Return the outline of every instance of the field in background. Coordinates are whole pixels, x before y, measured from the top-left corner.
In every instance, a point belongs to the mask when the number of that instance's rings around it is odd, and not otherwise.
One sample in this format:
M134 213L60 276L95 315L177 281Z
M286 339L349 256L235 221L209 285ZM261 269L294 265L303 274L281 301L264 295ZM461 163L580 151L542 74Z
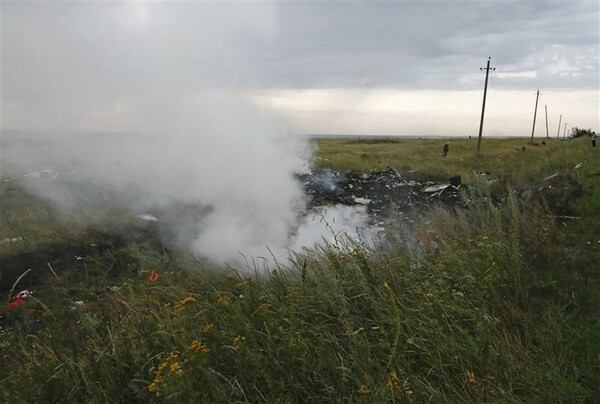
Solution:
M459 174L464 182L464 208L456 210L433 209L416 229L418 246L408 243L401 229L390 229L384 246L373 250L344 239L333 245L298 252L290 263L273 263L265 276L207 264L181 253L163 250L152 227L136 227L120 219L118 212L107 213L104 221L81 226L59 216L49 203L29 195L15 179L1 182L0 241L0 259L6 263L22 262L20 271L9 274L0 266L2 284L9 285L35 262L48 260L37 272L35 297L15 310L0 309L0 352L3 358L0 397L3 401L262 402L290 401L297 402L347 401L378 402L600 402L600 277L596 268L600 260L600 155L587 138L565 142L552 140L532 145L525 139L484 139L481 159L475 158L476 139L451 139L449 156L441 158L442 139L376 140L318 140L315 167L367 172L392 166L406 178L444 180ZM26 288L35 271L23 276L14 291Z
M460 139L378 139L371 140L329 139L314 140L318 150L317 168L334 168L340 170L355 170L365 172L384 169L390 164L400 172L410 178L419 179L434 179L445 180L454 175L460 175L468 182L475 173L492 172L498 176L506 176L516 180L534 179L539 173L535 170L552 169L543 165L553 153L564 151L565 142L549 139L538 139L532 144L525 138L495 139L483 139L481 147L481 159L476 158L477 139L460 138ZM446 158L441 156L443 146L446 141L450 141L450 150Z

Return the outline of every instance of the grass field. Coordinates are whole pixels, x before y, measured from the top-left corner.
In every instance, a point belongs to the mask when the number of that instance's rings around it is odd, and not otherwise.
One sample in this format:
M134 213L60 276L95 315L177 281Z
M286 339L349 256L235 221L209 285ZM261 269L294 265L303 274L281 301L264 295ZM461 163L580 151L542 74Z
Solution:
M384 169L387 165L391 165L404 175L417 179L446 179L454 175L460 175L468 181L475 173L492 172L513 181L535 180L545 170L553 170L552 164L561 164L565 159L561 157L557 158L557 154L565 153L564 142L551 139L537 139L533 144L527 139L520 138L504 139L483 139L480 158L476 157L477 139L458 138L458 139L423 139L335 140L316 140L320 157L315 167L324 168L336 168L340 170L355 170L365 172ZM450 151L445 159L441 157L442 147L447 140L450 140ZM579 158L584 156L578 152ZM569 152L575 151L568 147Z
M368 172L391 165L408 178L444 180L460 174L464 183L464 208L448 211L435 206L416 227L418 246L408 243L402 229L388 229L386 244L372 250L347 239L345 249L330 245L297 252L289 263L274 263L264 276L213 266L183 254L166 254L148 230L125 232L127 223L75 225L58 215L48 203L28 194L16 180L1 183L2 200L0 241L22 236L23 240L0 244L1 263L37 258L37 267L23 276L14 290L25 289L34 273L38 282L33 298L14 310L8 310L9 293L2 294L7 304L0 308L1 400L7 402L465 402L600 402L600 274L600 152L590 147L588 139L532 145L523 139L485 139L480 160L475 157L476 139L451 140L449 156L440 157L443 140L415 139L392 141L317 140L315 167ZM9 285L30 266L23 266L21 272L8 274L0 267L3 283Z

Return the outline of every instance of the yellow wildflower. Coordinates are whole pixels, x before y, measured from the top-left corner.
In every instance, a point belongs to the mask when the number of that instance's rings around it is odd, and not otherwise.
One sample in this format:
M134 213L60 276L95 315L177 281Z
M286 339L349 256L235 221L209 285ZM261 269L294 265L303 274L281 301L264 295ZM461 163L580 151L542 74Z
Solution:
M233 345L234 347L239 345L240 343L245 341L246 338L243 336L237 335L233 342Z
M193 351L200 353L206 353L210 352L210 351L209 347L205 344L204 344L197 339L196 339L189 345L188 350Z
M214 324L210 323L205 325L204 324L203 331L202 329L203 334L209 334L213 331L214 327Z
M371 392L371 391L368 385L362 384L359 390L358 389L358 393L363 394L370 394Z
M400 382L397 376L397 372L393 371L392 371L389 378L388 383L390 386L392 388L396 390L400 389L401 385L400 386Z
M172 360L173 360L179 357L179 354L175 352L173 352L169 354L165 360L165 362Z
M383 285L385 289L389 289L390 288L387 282L388 281L384 281L384 284Z
M169 377L175 372L182 368L179 362L170 363L176 359L179 355L173 351L160 363L156 371L154 379L147 387L148 391L152 393L155 393L158 398L159 394L159 389L160 385L165 379ZM167 367L169 367L169 374L165 376L164 372Z
M159 365L157 372L159 374L166 368L168 364L168 360L163 362Z
M468 378L470 383L475 383L476 381L475 375L473 371L468 371L467 374Z
M160 382L161 384L164 379L164 378L161 374L164 367L166 367L167 363L163 362L159 367L159 368L156 373L154 380L148 385L148 391L152 393L154 393L158 396L159 392L159 388Z
M181 364L178 362L174 362L171 366L170 368L169 375L171 375L177 371L181 369Z
M405 395L405 396L409 397L414 394L407 380L404 380L403 385L403 391Z
M176 310L178 311L182 311L188 303L191 303L195 301L196 300L195 298L190 296L191 297L187 297L178 301L176 305Z

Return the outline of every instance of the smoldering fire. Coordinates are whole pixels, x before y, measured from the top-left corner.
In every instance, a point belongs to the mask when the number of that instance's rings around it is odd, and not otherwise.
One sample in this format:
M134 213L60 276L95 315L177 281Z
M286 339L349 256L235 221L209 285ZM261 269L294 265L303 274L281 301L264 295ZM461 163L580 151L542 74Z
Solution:
M229 99L205 102L184 120L180 118L172 133L137 136L98 134L60 134L43 137L44 143L36 146L17 144L5 150L5 161L21 173L52 172L52 177L30 178L26 180L27 187L38 194L53 201L66 217L79 220L95 220L103 213L117 207L133 216L166 210L175 205L192 205L203 209L203 215L184 214L172 227L170 242L176 242L198 256L221 262L243 254L247 256L268 256L272 254L283 260L291 250L309 247L342 234L354 237L367 226L364 207L333 206L316 213L307 211L307 199L295 175L306 171L311 159L311 150L303 140L269 129L260 115L246 105ZM158 213L153 216L160 222L161 218Z

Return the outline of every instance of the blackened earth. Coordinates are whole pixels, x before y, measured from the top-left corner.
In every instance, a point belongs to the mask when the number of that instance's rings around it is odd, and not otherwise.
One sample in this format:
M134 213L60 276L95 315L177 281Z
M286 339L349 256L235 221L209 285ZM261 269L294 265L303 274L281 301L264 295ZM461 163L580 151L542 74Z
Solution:
M77 239L66 239L56 243L33 245L31 249L23 248L17 254L0 255L0 299L7 299L6 295L18 277L27 269L31 269L19 287L35 287L45 278L52 275L52 270L65 277L64 268L70 268L71 278L88 278L93 271L101 271L108 283L113 276L139 266L138 257L127 252L130 245L150 251L161 251L169 256L170 245L163 240L176 238L171 232L184 219L189 219L190 213L187 208L180 212L165 214L158 223L150 222L114 233L93 231ZM454 178L443 185L432 182L417 182L403 178L395 169L389 166L386 170L367 173L318 170L296 176L308 197L307 211L322 207L340 204L352 206L365 205L372 224L379 226L390 222L395 215L425 211L434 206L453 206L460 203L460 179ZM193 212L194 224L206 214L207 207L195 208Z
M406 213L425 210L434 206L454 206L460 203L460 177L449 178L447 183L419 182L403 178L394 168L389 167L385 170L368 173L350 172L343 172L326 169L303 174L297 176L309 198L308 209L316 207L338 204L351 205L366 205L367 211L371 216L384 219L396 212Z

